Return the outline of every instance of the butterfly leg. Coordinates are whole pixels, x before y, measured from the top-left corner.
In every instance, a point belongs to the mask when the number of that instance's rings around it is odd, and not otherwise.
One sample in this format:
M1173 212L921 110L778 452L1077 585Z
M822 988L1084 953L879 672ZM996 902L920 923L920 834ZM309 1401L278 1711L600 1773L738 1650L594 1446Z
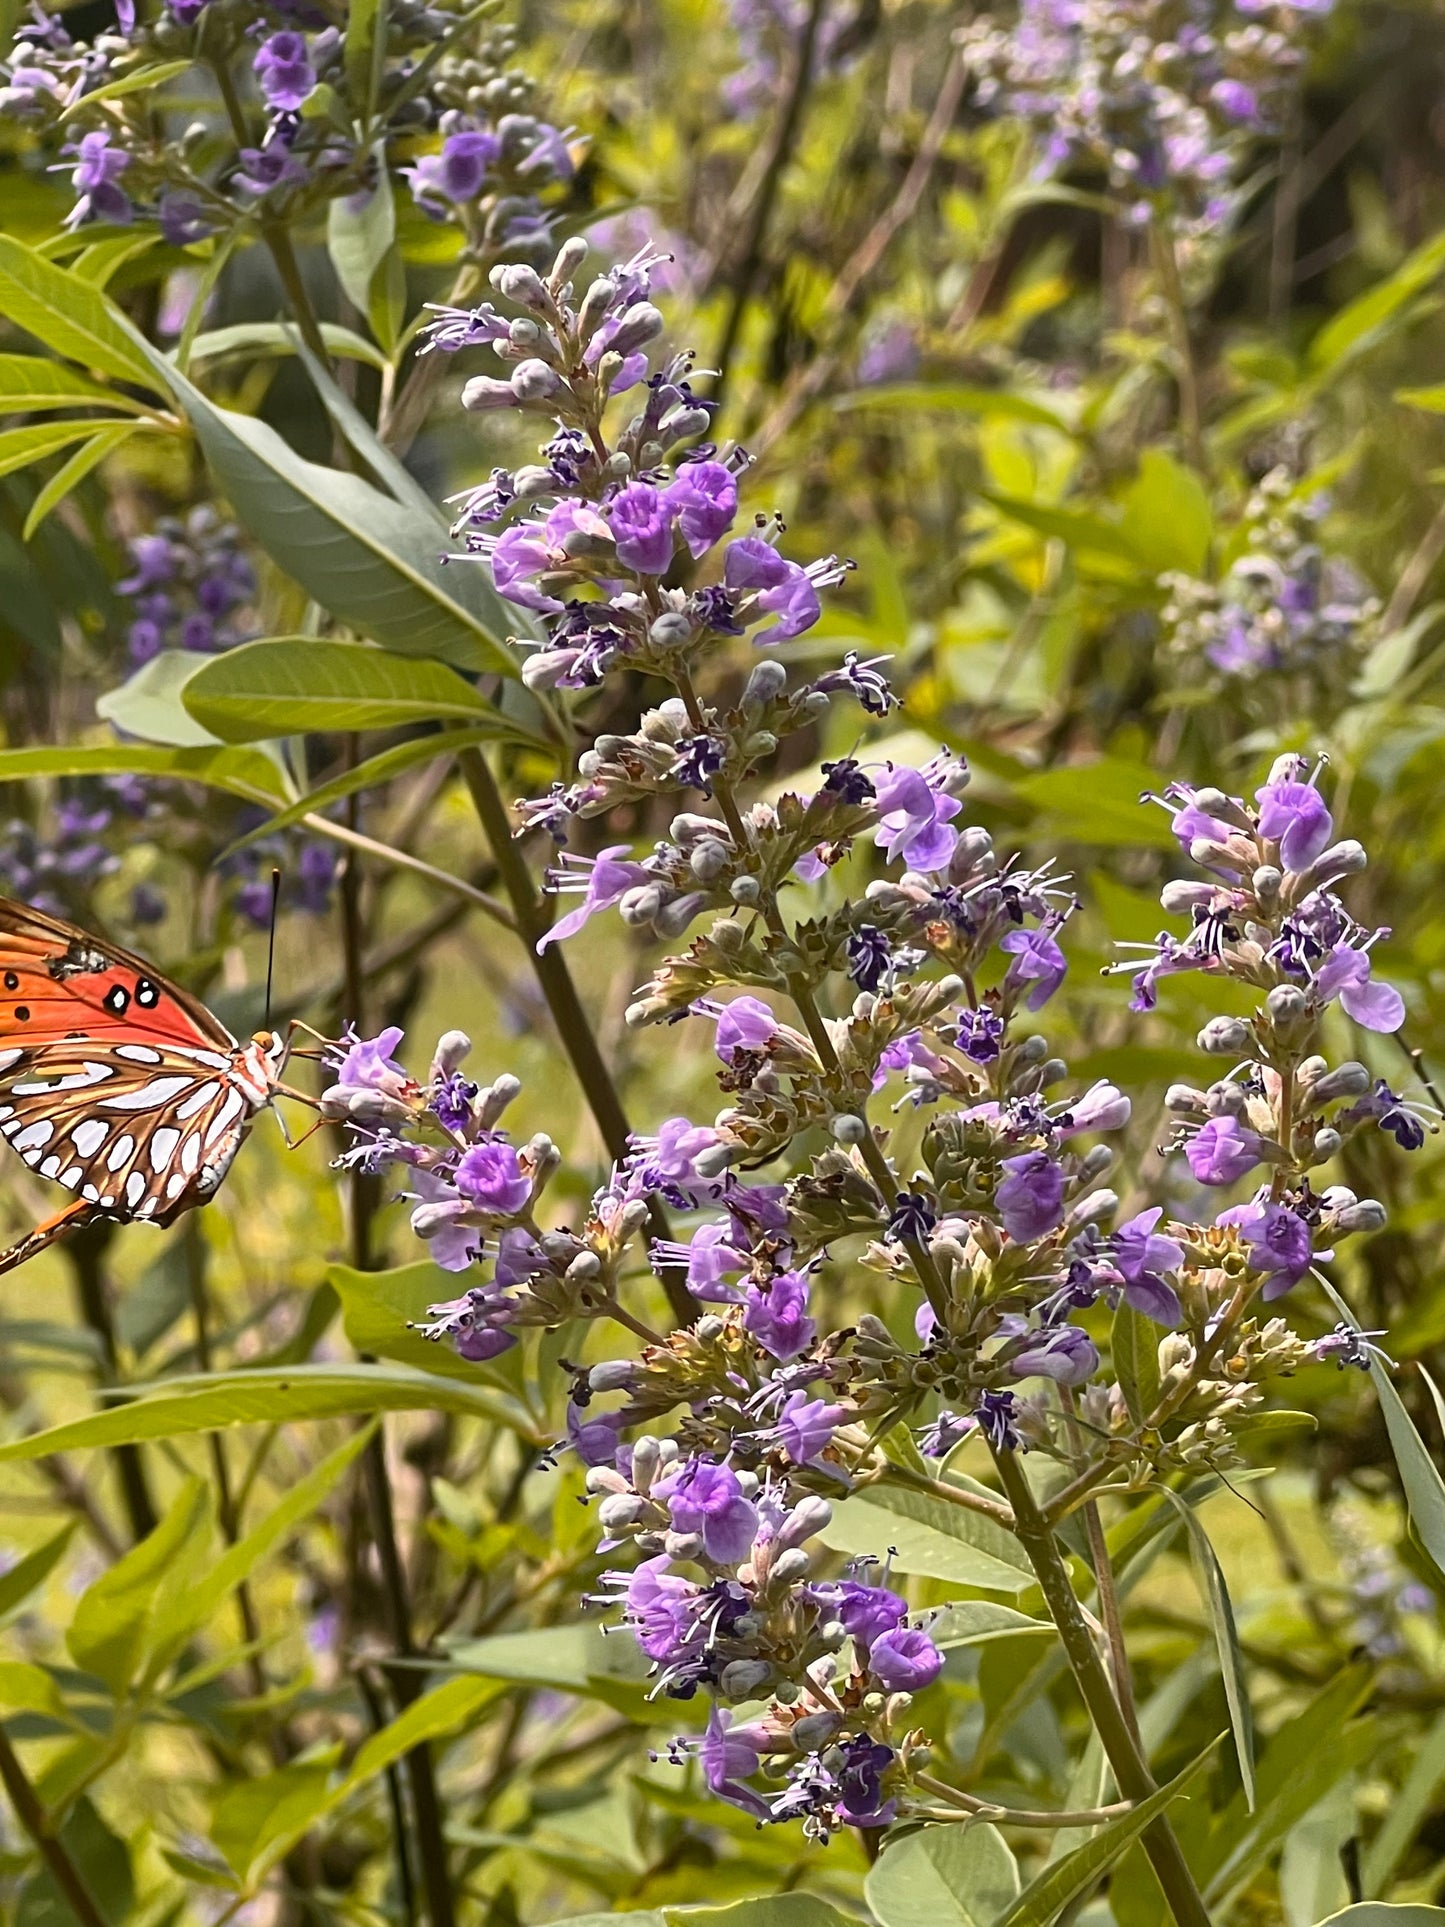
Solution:
M95 1206L82 1200L75 1200L57 1214L37 1225L21 1239L0 1254L0 1274L13 1269L53 1244L105 1214L97 1210Z

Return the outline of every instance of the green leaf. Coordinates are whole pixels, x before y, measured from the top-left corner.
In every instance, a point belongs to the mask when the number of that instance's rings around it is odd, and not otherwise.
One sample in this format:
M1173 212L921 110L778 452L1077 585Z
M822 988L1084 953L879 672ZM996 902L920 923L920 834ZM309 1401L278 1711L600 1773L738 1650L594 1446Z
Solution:
M1141 457L1138 474L1123 495L1121 529L1143 562L1156 575L1175 570L1196 577L1204 572L1213 535L1213 519L1208 493L1197 475L1160 448L1146 449Z
M182 683L185 710L200 727L225 742L240 743L304 733L390 728L436 721L495 721L498 734L508 727L489 702L446 664L358 645L298 636L252 641L201 660L201 668Z
M214 747L219 739L188 712L181 698L189 682L215 659L196 651L165 649L141 666L126 682L102 695L96 704L97 713L125 733L155 743L180 747Z
M865 1899L881 1927L989 1927L1019 1897L1019 1871L1012 1851L994 1826L983 1824L931 1826L886 1846L865 1880Z
M1048 1867L1021 1895L1014 1905L998 1919L994 1927L1054 1927L1068 1903L1091 1886L1156 1817L1184 1793L1209 1762L1219 1742L1215 1740L1175 1778L1129 1812L1105 1824L1083 1844Z
M171 1592L156 1616L151 1642L164 1659L172 1655L162 1649L179 1644L206 1621L225 1598L322 1503L368 1443L376 1430L379 1419L363 1427L297 1482L270 1509L259 1526L226 1550L191 1586Z
M1122 1298L1112 1320L1110 1354L1114 1370L1130 1416L1136 1425L1141 1424L1158 1403L1161 1383L1158 1362L1158 1326Z
M418 1746L451 1733L503 1692L501 1686L480 1677L455 1677L424 1694L388 1725L370 1737L358 1750L351 1768L329 1804L337 1804Z
M117 1927L133 1918L135 1887L129 1852L125 1843L109 1828L89 1799L81 1796L60 1829L60 1840L106 1919ZM29 1879L21 1891L13 1916L14 1927L77 1927L77 1918L48 1868Z
M104 289L117 272L129 261L150 250L161 238L158 233L123 232L88 245L71 263L70 272L80 279L99 289Z
M1398 402L1434 414L1445 413L1445 384L1396 390L1393 398Z
M344 48L344 60L348 96L361 110L363 122L369 120L376 108L385 56L387 21L386 0L354 0L348 11Z
M60 1451L208 1432L239 1424L283 1423L384 1410L438 1410L500 1423L537 1443L534 1425L521 1406L499 1394L393 1365L313 1364L166 1379L165 1391L129 1399L124 1404L0 1445L0 1461L36 1459Z
M114 425L114 418L89 418L49 421L0 432L0 476L19 470L75 442L85 440ZM138 432L145 424L137 422L126 424L128 432Z
M1017 794L1043 811L1042 820L1035 826L1037 834L1084 845L1147 847L1177 851L1178 843L1169 827L1169 813L1141 803L1141 794L1157 786L1159 777L1146 766L1112 757L1093 762L1056 768L1018 779L1013 785Z
M225 358L242 354L250 356L288 356L297 353L299 337L295 329L284 322L241 322L221 329L199 333L191 344L190 362ZM388 365L387 357L376 345L353 331L335 323L320 323L323 342L331 356L363 361L384 372Z
M969 1600L952 1602L943 1606L929 1628L931 1639L942 1649L979 1645L996 1639L1021 1635L1057 1636L1052 1622L1038 1620L1016 1610L993 1602Z
M479 567L463 561L447 568L441 560L448 540L440 515L429 517L401 504L360 477L303 460L268 424L212 404L174 369L161 366L234 513L278 565L339 621L398 654L440 657L468 670L486 669L516 677L519 667L503 639L529 630L526 616L502 603Z
M1318 1927L1445 1927L1445 1909L1420 1903L1403 1904L1368 1901L1352 1905L1328 1917Z
M1049 427L1068 435L1074 431L1060 410L1008 389L990 389L960 384L931 384L914 383L871 387L842 395L834 405L841 412L858 412L885 409L932 411L1008 419Z
M425 1321L430 1305L456 1297L458 1278L425 1258L409 1265L380 1271L359 1271L340 1264L328 1267L327 1280L340 1298L346 1336L358 1352L396 1360L415 1368L475 1385L487 1379L487 1368L467 1362L448 1344L430 1340L408 1326Z
M100 292L7 235L0 234L0 313L64 357L155 393L158 388L157 376L143 345Z
M73 1520L53 1537L28 1553L0 1576L0 1623L18 1610L45 1581L65 1554L75 1529Z
M929 1494L891 1486L874 1486L855 1496L834 1503L833 1520L821 1535L828 1546L856 1555L880 1555L886 1547L896 1548L895 1567L901 1572L929 1576L992 1591L1020 1594L1035 1583L1034 1573L1015 1537L989 1518Z
M1393 274L1344 306L1319 329L1309 345L1308 358L1313 371L1332 375L1387 334L1391 325L1431 283L1445 266L1445 235L1437 235L1410 254Z
M232 1783L223 1793L212 1814L211 1841L248 1888L260 1881L268 1870L306 1833L327 1804L331 1788L331 1768L340 1751L339 1743L311 1760L297 1762L261 1776Z
M1221 1902L1245 1883L1295 1825L1339 1780L1374 1754L1388 1739L1379 1722L1363 1719L1350 1726L1349 1721L1369 1690L1374 1672L1367 1664L1343 1668L1303 1711L1272 1735L1257 1768L1255 1811L1249 1812L1241 1790L1216 1822L1198 1870L1207 1881L1206 1899Z
M55 1679L41 1666L25 1662L0 1659L0 1707L10 1712L26 1712L40 1714L67 1724L74 1724L66 1708Z
M1439 1716L1427 1732L1379 1828L1363 1854L1362 1873L1365 1894L1372 1899L1388 1887L1445 1779L1445 1715Z
M856 1918L846 1916L820 1897L807 1894L778 1894L740 1901L726 1906L670 1906L663 1909L662 1917L667 1927L859 1927ZM630 1925L629 1916L613 1914L613 1923L620 1918Z
M133 1680L147 1649L161 1586L169 1593L192 1582L209 1546L211 1527L209 1493L201 1480L188 1479L159 1525L89 1587L79 1601L65 1640L76 1665L102 1679L118 1699Z
M49 777L132 773L199 783L271 807L286 800L278 769L271 759L254 751L232 748L179 748L118 743L101 746L73 745L0 750L0 783Z
M1163 1486L1163 1495L1182 1518L1188 1533L1196 1575L1214 1633L1246 1806L1252 1813L1255 1807L1254 1736L1248 1684L1226 1581L1213 1547L1196 1511L1177 1492Z
M141 406L70 366L46 357L14 353L0 354L0 412L33 412L56 408L71 408L95 404L137 408Z
M1027 501L981 490L982 497L1005 516L1082 553L1095 553L1139 566L1141 559L1134 544L1120 523L1091 511L1068 506Z
M1445 1485L1432 1454L1418 1432L1381 1359L1369 1353L1369 1369L1399 1472L1413 1530L1438 1572L1445 1576ZM1348 1305L1326 1278L1317 1271L1313 1274L1343 1319L1356 1330L1361 1329ZM1423 1366L1419 1367L1445 1425L1445 1402Z
M351 303L363 314L367 312L373 278L396 238L396 215L384 145L372 154L375 186L352 195L334 197L328 204L327 251L342 287Z
M21 538L27 543L48 514L75 489L98 464L126 443L135 431L134 424L124 422L101 430L72 454L41 487L27 513Z
M597 1623L576 1623L458 1641L447 1647L448 1665L490 1679L587 1694L601 1681L641 1682L647 1678L648 1662L634 1641L608 1636Z
M119 78L87 91L67 106L58 117L62 124L73 114L103 101L117 99L139 92L151 92L190 70L194 63L188 57L152 65L148 64Z
M232 843L225 854L230 854L262 838L268 837L309 815L320 812L348 796L381 785L413 766L453 755L459 750L494 738L499 730L491 725L432 732L394 746L367 759L310 792ZM501 718L501 728L510 731L510 725Z

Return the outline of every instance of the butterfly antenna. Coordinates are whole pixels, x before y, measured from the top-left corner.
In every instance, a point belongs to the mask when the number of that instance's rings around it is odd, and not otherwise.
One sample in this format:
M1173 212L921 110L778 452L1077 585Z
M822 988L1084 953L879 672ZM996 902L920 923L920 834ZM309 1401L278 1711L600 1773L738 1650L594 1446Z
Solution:
M277 915L281 882L280 867L273 867L271 881L272 885L266 981L264 1028L270 1029Z

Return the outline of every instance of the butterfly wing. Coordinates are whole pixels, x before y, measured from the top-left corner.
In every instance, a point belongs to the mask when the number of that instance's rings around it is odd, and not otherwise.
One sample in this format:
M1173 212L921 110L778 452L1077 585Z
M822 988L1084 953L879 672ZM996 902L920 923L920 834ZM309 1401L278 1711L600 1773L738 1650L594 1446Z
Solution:
M42 1045L68 1041L121 1044L125 1041L231 1052L237 1041L199 1001L130 952L8 897L0 897L0 1044Z
M54 1045L0 1048L0 1133L31 1168L112 1217L163 1220L209 1197L219 1185L259 1104L236 1079L231 1054L208 1049L165 1049L138 1041L104 1045L86 1039Z

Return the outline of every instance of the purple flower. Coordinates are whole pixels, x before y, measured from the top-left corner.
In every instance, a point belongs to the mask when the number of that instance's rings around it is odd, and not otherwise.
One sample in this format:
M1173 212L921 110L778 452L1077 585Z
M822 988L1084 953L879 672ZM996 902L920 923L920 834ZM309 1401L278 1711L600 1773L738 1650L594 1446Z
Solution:
M583 903L551 927L537 943L539 953L549 945L572 936L582 929L592 915L617 903L631 889L652 879L643 863L622 859L629 846L621 844L603 849L593 860L564 854L563 865L571 866L549 873L554 891L583 889Z
M501 146L496 134L481 130L465 130L446 137L439 154L424 157L406 171L414 199L425 212L440 214L443 210L438 203L464 204L475 200L482 190L488 174L500 156Z
M895 1815L895 1802L883 1798L882 1777L894 1763L892 1748L860 1734L843 1745L844 1764L838 1775L837 1815L842 1823L862 1827L877 1827L889 1824Z
M1015 1243L1024 1243L1045 1235L1062 1223L1065 1180L1062 1168L1043 1151L1033 1151L1003 1161L1001 1168L1007 1174L997 1188L995 1198L1006 1232Z
M1075 1386L1083 1384L1099 1366L1099 1356L1096 1346L1086 1333L1074 1325L1067 1323L1046 1328L1031 1336L1024 1349L1010 1360L1009 1369L1017 1377L1044 1376L1062 1385Z
M1294 1212L1280 1204L1261 1200L1223 1212L1216 1221L1220 1225L1236 1225L1245 1240L1251 1267L1267 1277L1261 1296L1268 1301L1283 1295L1307 1273L1316 1258L1308 1225ZM1329 1259L1331 1252L1320 1252L1320 1259Z
M1012 957L1003 985L1005 993L1017 993L1026 983L1033 986L1027 998L1027 1009L1038 1011L1057 990L1067 971L1066 957L1048 929L1040 928L1033 931L1017 930L1008 932L1001 940L1000 948Z
M765 1284L748 1286L745 1296L744 1326L777 1359L790 1359L812 1342L816 1329L814 1321L807 1316L808 1282L806 1275L798 1271L786 1271L777 1274Z
M735 519L738 501L736 478L724 464L714 460L704 460L683 465L666 495L692 558L699 558L726 533Z
M759 1770L760 1756L749 1743L728 1733L729 1717L714 1704L699 1752L705 1781L712 1792L760 1818L767 1817L768 1810L762 1799L742 1782Z
M184 247L204 239L216 231L217 221L196 196L177 190L167 190L160 198L157 209L159 224L165 240L173 247Z
M861 990L876 991L891 965L892 955L890 942L881 930L872 925L863 924L847 939L848 975Z
M865 1584L855 1580L823 1582L810 1588L810 1596L818 1602L828 1616L837 1620L851 1639L866 1652L875 1642L901 1626L907 1611L906 1601L888 1588Z
M1288 780L1280 780L1268 784L1255 793L1259 804L1259 826L1262 837L1278 843L1283 866L1292 871L1304 871L1329 844L1333 835L1333 819L1319 792L1312 785Z
M348 1047L339 1059L333 1058L337 1085L351 1089L366 1089L403 1100L414 1094L416 1088L408 1074L393 1056L404 1035L402 1027L392 1026L386 1028L373 1039L359 1039L352 1030L344 1034L341 1042Z
M1162 1207L1152 1207L1121 1225L1111 1239L1114 1266L1123 1282L1123 1297L1136 1311L1173 1330L1183 1319L1178 1295L1162 1274L1176 1271L1185 1259L1183 1246L1172 1238L1157 1234L1155 1228L1163 1215Z
M1106 1132L1121 1129L1129 1122L1132 1108L1130 1099L1107 1080L1099 1080L1077 1100L1070 1104L1066 1116L1059 1120L1061 1132L1065 1137L1084 1132Z
M1400 1028L1405 1018L1405 1006L1399 992L1389 985L1372 981L1370 956L1366 950L1341 942L1336 944L1316 973L1314 985L1317 996L1326 1003L1337 997L1346 1013L1363 1027L1377 1032L1392 1033Z
M917 1692L929 1685L937 1676L943 1665L943 1656L925 1630L901 1626L884 1634L871 1645L868 1654L868 1670L886 1692Z
M749 1255L734 1241L734 1228L728 1221L700 1225L687 1243L656 1241L652 1247L654 1261L664 1264L685 1264L687 1268L687 1285L694 1295L708 1301L737 1302L739 1293L724 1281L725 1274L740 1272L748 1267Z
M815 1465L831 1441L834 1431L849 1417L849 1408L842 1404L809 1399L806 1391L798 1390L788 1395L778 1421L779 1439L789 1459L797 1465Z
M986 1390L979 1393L976 1401L974 1415L980 1430L995 1450L1014 1450L1019 1449L1020 1441L1015 1422L1017 1403L1013 1392Z
M880 819L875 841L889 856L901 859L909 868L926 872L944 868L957 848L958 834L949 826L962 807L959 801L944 791L933 789L923 772L911 768L890 766L888 775L877 785L877 800Z
M501 1215L512 1216L525 1210L531 1196L531 1182L521 1171L516 1150L510 1145L498 1141L474 1145L462 1158L456 1169L455 1180L457 1190L479 1208Z
M507 1350L516 1342L513 1334L504 1327L513 1307L489 1285L471 1289L455 1300L433 1305L428 1308L430 1323L417 1327L428 1340L450 1339L459 1355L470 1362L485 1362ZM463 1267L448 1265L449 1270Z
M618 562L639 573L657 575L665 573L671 562L674 544L673 505L667 493L643 483L629 483L605 507L606 518L615 541Z
M756 596L756 607L780 619L753 639L757 644L799 636L817 621L822 609L813 583L804 568L781 557L774 548L760 537L743 537L729 544L724 561L724 585L731 592Z
M1232 1115L1226 1114L1208 1120L1186 1145L1185 1154L1194 1178L1201 1184L1216 1186L1232 1184L1262 1161L1262 1140Z
M723 1143L722 1135L713 1127L696 1125L686 1118L676 1117L663 1121L655 1138L633 1137L634 1153L633 1166L645 1188L664 1190L684 1198L697 1191L711 1192L715 1180L699 1171L697 1160Z
M630 1576L626 1592L626 1605L634 1636L647 1657L663 1665L675 1660L688 1642L693 1607L698 1590L694 1583L669 1572L665 1554L643 1561Z
M263 42L254 59L253 66L269 106L282 112L298 111L315 86L316 75L311 63L305 34L284 29Z
M130 199L116 183L119 177L130 165L131 155L125 150L110 146L110 131L103 129L84 134L71 151L77 160L70 180L80 197L66 220L66 226L76 227L92 220L129 224L134 212Z
M681 1470L656 1483L653 1493L667 1503L673 1528L680 1533L699 1535L707 1559L720 1564L736 1564L747 1558L758 1526L757 1507L745 1496L731 1467L694 1457Z
M717 1020L716 1052L725 1063L732 1064L738 1052L760 1051L776 1036L780 1027L776 1016L768 1005L756 997L744 995L733 999L720 1009Z
M987 1007L975 1010L965 1010L958 1019L957 1046L972 1062L983 1065L996 1061L999 1056L1005 1029L1003 1019Z

